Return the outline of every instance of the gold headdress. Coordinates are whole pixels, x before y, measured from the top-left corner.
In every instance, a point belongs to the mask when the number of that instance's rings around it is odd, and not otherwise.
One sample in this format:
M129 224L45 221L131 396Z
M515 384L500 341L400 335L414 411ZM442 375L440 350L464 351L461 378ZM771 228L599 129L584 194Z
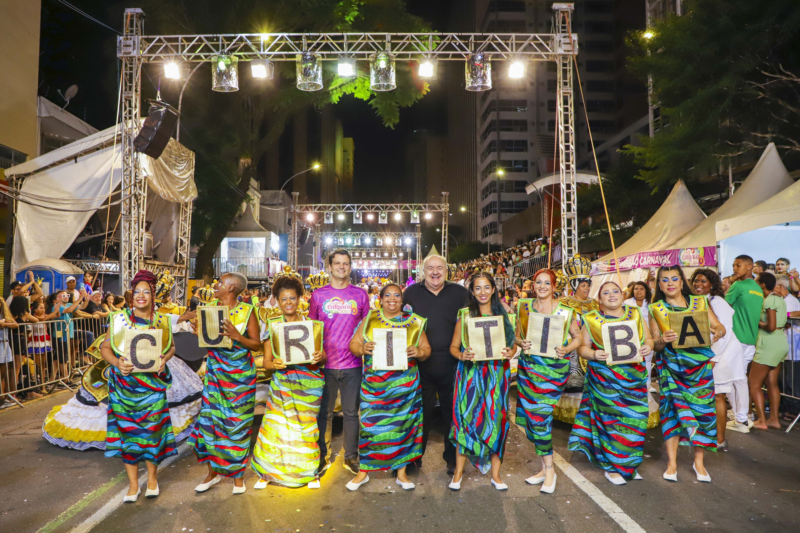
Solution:
M323 271L317 272L319 273L309 275L305 282L310 286L311 292L328 284L330 279L328 274Z
M211 284L208 284L199 289L196 293L197 298L199 299L202 304L208 304L214 300L214 287L218 282L217 280L213 280Z
M585 258L580 256L580 254L576 254L564 264L564 270L568 278L570 286L574 290L576 290L581 281L586 281L591 283L591 261Z
M284 266L282 271L275 275L273 279L273 282L283 277L294 277L302 282L302 276L298 272L293 270L291 266L288 265Z
M175 283L175 278L171 275L169 270L165 270L160 276L156 285L156 293L155 297L156 301L163 301L168 296L169 296Z
M562 270L555 270L556 278L556 284L555 289L556 293L560 293L566 288L568 281L567 277Z

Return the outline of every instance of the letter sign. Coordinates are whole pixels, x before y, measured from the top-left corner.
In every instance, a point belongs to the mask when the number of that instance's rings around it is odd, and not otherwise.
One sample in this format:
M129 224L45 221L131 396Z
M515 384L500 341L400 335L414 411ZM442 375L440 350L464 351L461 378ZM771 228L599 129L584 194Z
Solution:
M606 362L608 366L620 364L641 363L643 359L638 352L641 347L641 344L638 333L638 327L636 321L621 321L602 324L602 334L604 350L608 355Z
M408 357L406 353L407 343L407 330L404 328L377 328L372 331L373 340L375 347L373 351L372 364L372 370L393 371L400 371L408 369Z
M696 312L670 313L669 318L670 328L678 335L678 339L672 343L673 348L685 348L706 347L711 345L711 341L709 320L707 311L700 311Z
M315 345L313 333L313 322L309 321L304 321L292 323L278 322L272 325L273 330L272 333L277 335L279 350L279 356L286 365L305 364L312 362L315 349Z
M132 372L136 373L141 372L158 372L161 362L160 357L162 354L162 329L150 329L144 330L130 329L125 330L123 352L133 366Z
M539 313L530 313L528 319L528 328L524 339L531 341L531 348L525 353L550 358L560 358L555 349L563 345L564 330L566 326L565 321L565 317L561 315L550 315Z
M467 339L469 343L469 347L475 352L475 361L497 360L503 358L502 351L505 346L505 337L503 320L502 316L493 316L489 317L483 317L467 318Z
M231 348L233 345L231 337L221 335L224 330L223 323L229 316L229 311L227 306L201 306L197 308L199 315L199 322L198 343L199 347L212 348Z

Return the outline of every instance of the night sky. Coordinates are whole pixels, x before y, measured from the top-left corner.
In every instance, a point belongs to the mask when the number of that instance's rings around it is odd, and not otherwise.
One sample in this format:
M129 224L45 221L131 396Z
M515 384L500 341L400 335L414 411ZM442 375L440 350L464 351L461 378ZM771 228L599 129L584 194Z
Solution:
M64 93L70 85L77 84L80 90L66 109L100 130L114 125L119 62L116 57L116 33L74 12L56 0L42 0L39 94L59 105L65 104L58 92ZM432 83L431 92L412 108L401 110L401 120L394 130L385 127L367 103L345 96L336 107L336 115L343 121L344 136L355 138L355 202L387 201L387 192L395 200L411 201L410 191L403 186L405 141L414 130L424 129L446 134L446 119L444 83L440 80ZM137 5L135 1L80 0L71 3L108 26L121 31L123 8ZM444 31L451 0L411 0L406 3L410 12L430 22L435 30ZM143 89L152 89L157 81L143 76Z

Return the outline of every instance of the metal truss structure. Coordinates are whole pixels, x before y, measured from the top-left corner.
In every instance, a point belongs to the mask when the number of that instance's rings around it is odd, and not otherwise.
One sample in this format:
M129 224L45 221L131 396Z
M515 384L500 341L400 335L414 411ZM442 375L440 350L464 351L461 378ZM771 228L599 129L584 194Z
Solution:
M78 259L64 259L69 263L74 265L78 268L85 272L92 272L98 274L111 274L118 275L120 270L120 263L115 261L90 260Z
M398 246L395 246L398 240L413 239L417 239L419 234L410 232L376 232L340 231L338 232L321 232L320 235L323 241L324 248L340 248L344 247L358 249L362 246L366 247L374 245L377 239L392 239L392 244L384 244L380 246L387 246L404 247L405 242ZM357 246L352 243L337 244L339 239L353 239L351 240L359 239L362 241L361 246ZM334 242L331 244L324 243L327 238L331 238ZM370 239L371 243L365 244L363 239Z
M320 220L306 221L308 214L316 215L330 213L334 215L345 213L362 213L363 215L383 213L391 214L398 213L417 213L422 223L427 213L441 213L441 231L442 235L441 256L448 258L449 202L449 192L442 192L442 201L438 204L418 204L410 203L388 204L298 204L299 193L293 193L293 197L290 235L289 237L288 262L296 268L298 247L297 242L301 225L307 223L314 228L319 238L321 248L330 246L357 249L350 244L338 245L338 238L362 239L369 238L374 241L379 238L411 238L417 241L417 257L420 261L421 239L420 223L414 223L417 227L416 232L376 231L336 231L326 232L320 228ZM383 227L390 228L389 224L380 224L376 221L365 220L362 216L362 224L375 224L378 228ZM325 245L324 241L327 236L337 241L331 245Z
M420 33L295 33L149 36L143 32L144 14L141 9L125 9L124 34L118 38L117 55L122 61L122 188L125 199L122 210L121 283L126 285L143 263L144 214L146 207L146 183L138 169L138 156L133 147L133 139L137 136L141 114L141 70L145 63L188 62L210 62L219 54L232 54L242 61L265 59L272 61L294 61L300 52L313 52L322 59L333 61L344 56L366 61L375 52L388 51L401 61L429 58L445 61L464 61L473 53L483 53L490 60L555 61L558 66L557 111L560 164L562 224L562 248L566 258L577 252L577 212L575 170L573 74L571 61L577 50L577 36L571 33L570 15L573 10L572 3L555 3L553 33L536 34ZM443 212L441 255L448 258L448 227L449 209L447 193L443 193L442 204L331 205L321 204L314 206L298 204L299 195L293 192L292 221L289 245L289 263L297 268L297 239L302 221L298 215L303 212L366 212L382 207L389 211ZM179 241L178 263L188 257L188 238L190 227L190 206L181 210L181 231L186 240ZM180 291L176 299L182 298L187 268L174 265L175 275ZM188 216L184 225L184 210Z

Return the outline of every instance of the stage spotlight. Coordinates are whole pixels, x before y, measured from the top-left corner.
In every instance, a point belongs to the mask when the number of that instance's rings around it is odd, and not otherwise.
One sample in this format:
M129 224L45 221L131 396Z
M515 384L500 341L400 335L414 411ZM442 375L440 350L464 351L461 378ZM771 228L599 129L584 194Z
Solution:
M405 243L406 245L410 245L412 243L412 239L407 237L406 239L405 237Z
M396 81L395 60L393 55L384 51L373 53L370 59L370 90L377 92L393 91L396 87Z
M352 245L352 238L348 237L345 240L346 244L350 245L351 243Z
M340 237L339 236L338 241L339 246L343 246L344 244L344 238Z
M180 66L176 61L170 61L164 64L164 76L168 79L172 79L176 80L181 78L180 71Z
M425 213L424 218L427 220L431 220L432 218L432 214L430 213Z
M465 65L465 74L466 90L471 91L486 91L492 89L491 70L491 63L489 58L483 53L476 53L469 56Z
M377 246L381 246L383 245L383 241L382 238L377 238L376 240L376 244Z
M333 239L331 237L327 237L326 239L325 237L325 243L329 245L331 245L333 243Z
M341 77L346 78L355 76L357 71L356 66L356 59L353 57L341 57L338 59L337 70L337 74Z
M314 217L313 214L310 213L306 215L306 220L310 222L312 222L314 221Z
M356 224L362 224L363 220L362 219L362 213L360 212L355 212L353 215L353 223Z
M395 213L394 218L394 220L398 221L402 218L400 213Z
M212 90L218 92L233 92L238 91L239 87L238 78L238 58L229 54L221 54L214 57L212 61Z
M384 252L383 255L384 257L388 257L389 253L388 255L388 252Z
M385 240L385 241L387 245L391 245L392 243L392 239L391 237L387 237Z
M388 222L388 213L384 212L380 212L379 215L378 220L379 224L387 224Z
M274 64L270 61L266 59L251 60L251 74L253 78L262 79L273 79L274 75Z
M365 237L364 240L365 245L369 245L371 242L371 238L367 237Z
M525 63L521 60L515 60L510 63L508 73L509 78L514 79L522 79L525 75Z
M359 246L361 245L361 241L360 237L356 237L354 240L354 244L355 246Z
M430 79L437 79L437 74L438 60L431 58L425 58L420 61L419 66L418 73L421 78Z
M339 213L337 216L338 220L343 220L345 219L345 215L343 213Z
M420 220L418 211L412 211L410 217L410 222L413 224L418 224Z
M324 223L327 224L333 224L333 213L331 212L325 212L324 215Z
M366 215L367 220L372 221L374 219L374 215L371 213L370 213Z
M316 91L323 89L322 72L322 63L319 55L309 52L304 52L296 55L296 84L298 89L304 91Z
M374 252L370 252L369 256L372 257L376 256L375 255L375 253Z
M399 252L399 257L403 257L403 252Z

